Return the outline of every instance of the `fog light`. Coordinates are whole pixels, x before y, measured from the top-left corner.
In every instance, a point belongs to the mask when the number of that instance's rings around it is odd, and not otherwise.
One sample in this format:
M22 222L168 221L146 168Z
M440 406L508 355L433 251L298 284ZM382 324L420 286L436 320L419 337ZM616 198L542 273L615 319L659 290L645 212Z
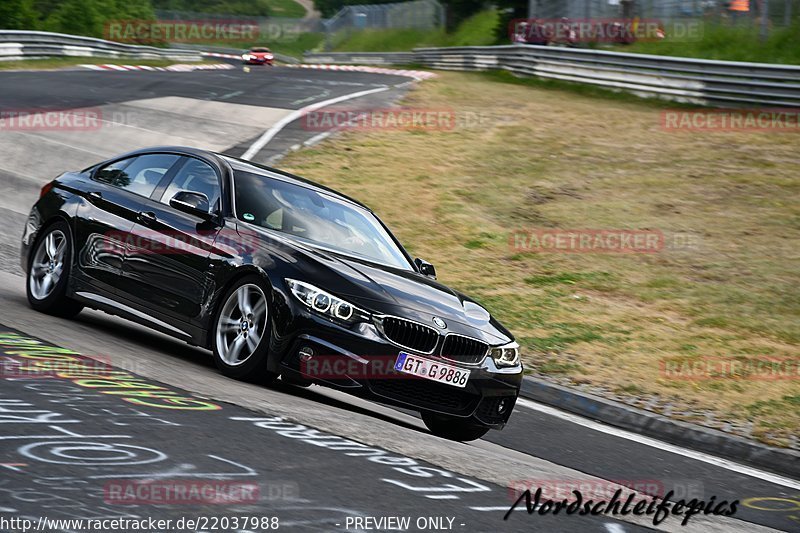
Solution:
M504 414L508 407L508 399L504 399L499 402L498 403L497 410L498 414Z
M313 358L314 352L312 348L308 347L302 347L298 353L300 361L307 362Z

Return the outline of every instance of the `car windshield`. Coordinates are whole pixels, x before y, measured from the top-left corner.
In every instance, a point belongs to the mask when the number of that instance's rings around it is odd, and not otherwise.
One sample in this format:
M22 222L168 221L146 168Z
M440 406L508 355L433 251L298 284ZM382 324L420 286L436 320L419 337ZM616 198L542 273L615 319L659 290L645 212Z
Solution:
M384 265L407 270L412 269L405 255L388 232L371 212L360 207L306 187L248 172L238 170L234 172L236 217L241 220L290 235L304 242L334 251Z
M270 52L270 48L258 47L257 48L253 48L252 47L251 52L258 53L263 53Z

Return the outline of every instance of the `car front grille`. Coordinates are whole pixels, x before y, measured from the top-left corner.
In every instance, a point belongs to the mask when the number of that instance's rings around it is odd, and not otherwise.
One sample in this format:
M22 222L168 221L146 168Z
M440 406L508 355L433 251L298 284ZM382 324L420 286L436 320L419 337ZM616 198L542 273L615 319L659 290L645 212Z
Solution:
M384 334L388 339L398 345L420 353L431 353L436 346L440 334L434 329L418 323L395 317L384 316L380 319L381 327Z
M407 379L370 380L370 387L375 394L419 407L458 413L473 408L479 397L462 389L419 378L411 377Z
M472 364L481 362L487 354L489 348L488 344L478 340L459 335L451 334L446 337L441 350L441 356L447 359L458 362Z

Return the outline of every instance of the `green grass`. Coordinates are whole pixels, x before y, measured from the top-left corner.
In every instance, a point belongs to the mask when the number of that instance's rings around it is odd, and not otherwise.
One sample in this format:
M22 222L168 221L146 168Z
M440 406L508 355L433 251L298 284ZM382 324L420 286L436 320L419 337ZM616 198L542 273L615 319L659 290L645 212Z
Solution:
M426 30L406 29L374 30L370 29L343 35L336 36L333 51L340 52L387 52L408 51L416 47L434 47L445 46L446 36L443 30Z
M268 40L250 41L232 41L224 43L226 48L237 48L243 50L258 46L267 46L277 53L288 55L302 60L304 52L319 48L324 39L324 34L320 33L300 33L295 36L273 41ZM207 43L211 45L219 43Z
M295 18L302 18L306 15L306 9L294 0L267 0L266 4L267 4L272 17Z
M607 272L578 272L574 273L566 272L551 274L542 274L524 278L524 282L530 285L539 287L543 286L564 284L571 285L584 281L602 281L611 279L612 275Z
M800 64L800 19L793 26L785 28L772 28L767 41L760 41L758 27L705 24L700 39L687 41L667 39L655 42L641 42L630 45L621 45L610 48L615 51L635 53L737 61ZM407 29L385 30L367 30L334 36L333 51L344 52L380 52L407 51L420 47L439 47L472 45L481 46L504 44L496 42L495 29L501 17L496 9L489 9L478 13L462 22L454 32L449 34L442 30L421 30ZM589 88L586 92L600 93L603 89ZM555 82L552 87L561 89L565 84Z
M383 52L408 51L420 47L440 47L474 45L481 46L495 44L494 29L499 21L499 13L494 9L489 9L478 13L462 22L456 30L450 34L441 29L429 30L404 29L382 30L365 30L338 36L334 43L334 51L341 52Z
M736 27L724 25L706 25L701 38L695 41L683 42L667 38L656 42L641 42L628 46L616 46L614 51L720 60L793 64L800 64L800 21L796 21L792 26L785 28L773 28L767 40L763 42L759 39L759 29L755 27Z
M464 46L468 45L483 46L497 44L494 34L495 30L500 20L499 12L495 9L489 9L478 13L468 18L461 23L453 34L449 36L447 46Z
M324 39L324 34L320 33L303 33L298 35L296 39L276 42L270 45L274 52L280 53L302 59L304 52L318 48Z

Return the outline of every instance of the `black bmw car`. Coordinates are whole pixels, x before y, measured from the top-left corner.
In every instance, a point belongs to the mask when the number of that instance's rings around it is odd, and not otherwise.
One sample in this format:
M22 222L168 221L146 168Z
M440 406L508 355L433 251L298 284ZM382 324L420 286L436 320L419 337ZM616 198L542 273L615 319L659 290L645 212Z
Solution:
M268 382L277 378L302 387L315 382L386 403L418 410L431 433L455 440L473 440L506 424L516 401L523 376L517 346L511 334L474 300L435 281L434 266L420 259L412 259L384 224L366 206L337 192L288 173L216 153L183 147L161 147L130 152L77 172L67 172L45 185L29 216L23 236L21 262L27 274L27 297L34 310L66 317L74 316L85 306L122 316L212 351L217 368L230 377Z

